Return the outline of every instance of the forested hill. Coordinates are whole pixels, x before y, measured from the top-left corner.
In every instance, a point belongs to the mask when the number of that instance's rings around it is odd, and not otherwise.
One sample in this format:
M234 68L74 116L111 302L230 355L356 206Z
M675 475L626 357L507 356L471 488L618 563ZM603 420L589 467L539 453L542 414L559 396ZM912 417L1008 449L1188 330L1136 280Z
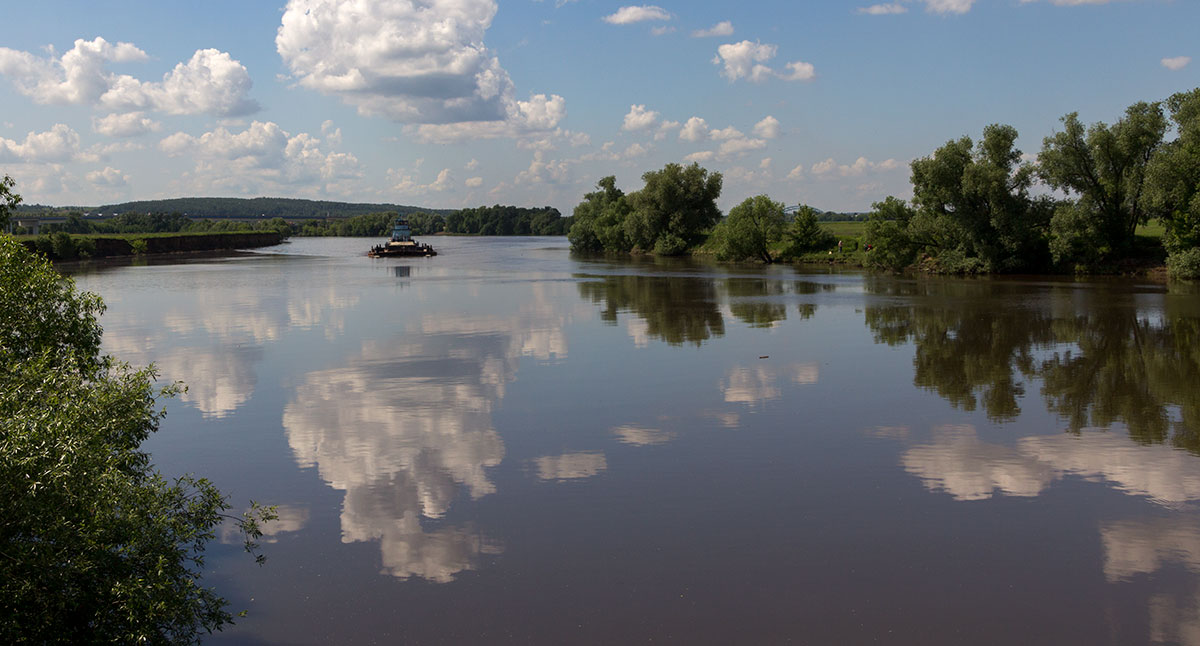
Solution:
M97 207L96 211L106 214L143 213L179 213L191 218L242 218L279 217L287 219L338 217L349 217L389 211L405 214L420 212L445 215L451 213L452 209L432 209L414 206L382 204L353 203L284 198L202 198L196 197L136 201Z

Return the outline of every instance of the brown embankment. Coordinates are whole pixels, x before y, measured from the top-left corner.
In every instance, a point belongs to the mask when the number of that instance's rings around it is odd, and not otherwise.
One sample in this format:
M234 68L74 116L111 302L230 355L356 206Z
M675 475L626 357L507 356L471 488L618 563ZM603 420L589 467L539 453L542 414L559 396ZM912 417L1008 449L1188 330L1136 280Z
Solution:
M283 241L283 236L277 232L233 232L229 233L217 233L140 236L130 235L108 237L100 236L87 236L95 246L94 250L88 249L87 254L93 258L129 256L139 253L150 254L256 248L276 245ZM21 242L35 252L40 250L45 253L53 260L61 260L45 243L39 245L37 239L25 239ZM135 246L140 248L135 251Z

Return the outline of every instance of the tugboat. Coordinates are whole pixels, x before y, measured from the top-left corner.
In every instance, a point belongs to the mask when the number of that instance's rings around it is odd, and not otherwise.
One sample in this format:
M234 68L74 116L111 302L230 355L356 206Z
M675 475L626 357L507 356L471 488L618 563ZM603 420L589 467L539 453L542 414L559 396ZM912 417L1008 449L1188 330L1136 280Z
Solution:
M430 245L416 242L411 236L411 230L405 217L401 215L395 221L391 238L386 244L373 246L366 255L373 258L386 257L427 257L436 256L437 252Z

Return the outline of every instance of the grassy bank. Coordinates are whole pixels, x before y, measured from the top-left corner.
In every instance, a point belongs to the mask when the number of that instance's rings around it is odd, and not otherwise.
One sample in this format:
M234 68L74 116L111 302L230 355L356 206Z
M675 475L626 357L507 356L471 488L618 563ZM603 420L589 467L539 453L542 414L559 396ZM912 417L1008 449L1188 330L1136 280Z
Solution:
M284 241L284 235L275 231L247 232L161 233L129 234L78 234L56 233L52 235L16 236L16 240L31 250L41 253L52 260L69 260L127 256L150 254L254 248L276 245Z

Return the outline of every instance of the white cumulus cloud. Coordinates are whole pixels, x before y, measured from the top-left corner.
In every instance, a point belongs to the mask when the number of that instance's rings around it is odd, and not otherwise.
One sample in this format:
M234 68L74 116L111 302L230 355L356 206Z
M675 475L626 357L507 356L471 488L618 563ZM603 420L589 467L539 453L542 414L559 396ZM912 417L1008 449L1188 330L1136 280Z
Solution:
M218 116L235 116L248 114L259 110L258 104L247 97L253 83L246 68L227 53L212 49L197 50L188 62L178 64L158 82L144 82L128 75L118 75L107 70L107 64L146 61L148 56L131 43L111 43L97 36L93 41L76 40L73 48L62 55L45 58L7 48L0 48L0 74L11 78L18 91L39 103L89 105L123 112L153 110L182 115L207 114Z
M498 8L495 0L289 0L276 36L276 49L300 86L339 97L365 115L376 115L411 124L462 126L440 129L419 129L416 134L425 141L445 142L480 137L518 136L531 129L553 129L566 111L561 96L532 95L528 102L515 100L512 80L483 41Z
M612 24L622 25L645 21L661 21L670 20L671 16L667 11L660 7L651 5L627 6L619 8L615 13L604 17L602 21Z
M631 131L641 130L649 127L654 124L660 113L651 110L647 110L644 104L631 105L630 111L625 116L623 121L622 130Z
M42 132L29 132L23 141L16 141L0 137L0 162L50 163L71 161L80 157L80 135L67 125L59 123Z
M207 181L242 192L252 192L267 187L285 186L322 187L325 183L356 178L362 175L358 159L350 153L329 152L322 150L320 139L307 133L292 135L273 122L253 122L241 132L232 132L222 126L196 137L180 131L161 140L158 147L170 156L189 156L197 160L195 178L198 183Z
M128 176L122 171L106 166L103 170L93 171L86 174L87 181L95 186L112 188L124 186L128 185Z
M772 116L769 115L756 124L753 131L755 135L764 139L775 139L779 134L780 122Z
M561 96L538 94L530 97L530 101L515 101L510 104L507 120L473 121L409 126L407 130L423 143L453 143L471 140L505 138L543 138L548 134L559 134L555 126L566 114L565 100Z
M892 158L879 162L873 162L864 157L860 157L850 164L839 164L832 158L813 164L811 168L811 174L820 177L832 176L851 177L858 177L870 172L894 170L901 167L900 162Z
M734 33L733 24L729 21L721 21L708 29L696 30L692 32L691 37L698 38L720 36L728 36Z
M1177 71L1182 69L1190 63L1191 58L1187 56L1181 56L1177 57L1163 58L1161 61L1162 66L1173 71Z
M704 140L708 135L708 126L706 122L703 118L693 116L684 124L678 137L682 140L695 142Z
M730 43L719 46L717 54L712 60L713 64L723 66L720 74L732 82L743 78L758 83L776 77L785 80L809 80L815 77L815 67L811 64L800 60L785 64L785 72L777 72L766 64L775 57L778 49L775 45L744 40L737 43Z
M94 132L112 137L132 137L161 129L161 123L147 117L143 111L126 113L113 113L101 118L92 117L92 127Z

